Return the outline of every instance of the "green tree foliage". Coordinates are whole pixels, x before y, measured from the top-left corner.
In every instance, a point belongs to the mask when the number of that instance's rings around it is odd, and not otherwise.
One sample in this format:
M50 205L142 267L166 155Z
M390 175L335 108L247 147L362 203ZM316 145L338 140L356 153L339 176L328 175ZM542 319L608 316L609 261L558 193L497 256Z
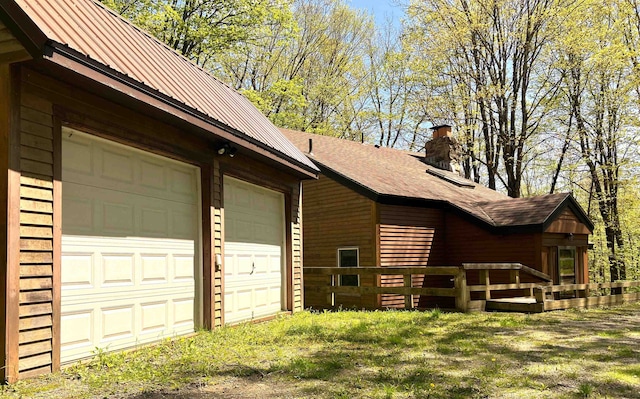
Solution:
M595 1L584 1L573 15L578 15L582 18L567 19L565 26L567 34L558 42L557 63L562 75L562 101L570 112L577 141L577 149L586 168L585 172L590 179L589 196L597 207L602 224L609 261L608 273L612 281L626 278L625 248L628 243L623 230L620 205L621 189L629 177L625 172L635 148L634 138L637 130L633 128L637 121L637 99L635 90L637 86L632 54L635 50L628 47L625 35L625 17L630 11L625 2L613 2L606 4ZM586 24L594 27L586 31L582 28Z
M149 32L174 49L201 65L207 65L215 55L234 46L238 43L253 39L255 26L259 26L274 13L278 5L270 0L102 0L106 5Z
M281 9L279 18L272 18L273 23L261 25L259 40L241 44L218 59L220 77L255 101L264 113L279 126L346 137L355 137L353 125L362 106L362 92L367 73L364 61L364 52L366 41L373 33L373 26L370 16L355 11L339 0L296 0L288 10Z
M407 41L429 66L421 69L438 75L440 91L453 98L445 100L451 107L443 117L453 119L465 134L463 142L468 145L467 152L473 162L481 161L485 167L489 187L496 189L498 179L512 197L520 197L524 166L537 142L537 136L548 112L546 101L558 87L549 78L549 60L543 56L547 48L557 34L555 14L564 4L562 0L416 0L411 2L409 13L411 28ZM482 141L478 148L474 148L479 137ZM468 174L472 171L468 163L465 168Z

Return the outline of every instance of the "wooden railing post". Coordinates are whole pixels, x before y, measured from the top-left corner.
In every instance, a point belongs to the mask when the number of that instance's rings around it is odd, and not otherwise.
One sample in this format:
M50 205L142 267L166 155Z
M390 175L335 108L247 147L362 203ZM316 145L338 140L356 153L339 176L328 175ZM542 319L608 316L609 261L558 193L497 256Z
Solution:
M467 289L466 271L461 268L458 272L454 277L454 286L456 291L455 304L457 310L463 312L467 312L470 298L468 288Z
M484 284L485 286L485 298L483 299L487 300L491 299L491 291L489 287L491 285L490 282L489 270L483 269L485 270L480 270L480 285Z
M405 309L412 309L413 307L413 295L409 294L404 296L404 303ZM403 276L404 283L404 287L407 288L411 288L412 286L412 274L408 274Z
M537 304L538 303L544 303L545 298L546 294L546 287L538 287L533 289Z
M332 288L336 286L336 275L331 273L330 278L330 289L329 294L327 299L328 299L330 306L331 307L335 307L335 297L336 295L334 289Z

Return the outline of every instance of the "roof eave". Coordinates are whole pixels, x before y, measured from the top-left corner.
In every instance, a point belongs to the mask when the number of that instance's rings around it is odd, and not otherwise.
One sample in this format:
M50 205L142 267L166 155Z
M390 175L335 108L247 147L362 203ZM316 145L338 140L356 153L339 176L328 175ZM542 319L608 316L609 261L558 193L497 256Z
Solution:
M166 113L212 133L228 141L276 161L306 177L317 178L319 171L268 146L196 110L141 83L79 53L59 43L49 42L42 51L48 61L91 79L111 89L148 104Z
M38 27L33 21L15 1L0 1L0 19L22 45L33 59L42 58L43 49L48 38Z

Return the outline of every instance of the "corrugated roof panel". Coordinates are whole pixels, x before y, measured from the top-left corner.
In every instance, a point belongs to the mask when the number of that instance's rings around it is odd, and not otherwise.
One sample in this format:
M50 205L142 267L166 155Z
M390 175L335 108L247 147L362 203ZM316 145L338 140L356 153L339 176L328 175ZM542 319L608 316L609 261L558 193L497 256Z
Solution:
M289 159L315 169L314 165L292 144L282 134L249 100L167 46L133 25L102 5L91 0L15 0L50 40L66 46L183 104L244 134Z

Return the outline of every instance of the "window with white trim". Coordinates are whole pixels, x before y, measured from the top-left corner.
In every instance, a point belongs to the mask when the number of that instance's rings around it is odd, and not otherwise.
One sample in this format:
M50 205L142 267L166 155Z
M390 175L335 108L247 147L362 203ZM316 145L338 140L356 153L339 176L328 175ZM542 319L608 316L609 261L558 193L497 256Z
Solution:
M338 259L337 259L339 267L359 267L359 250L356 246L351 248L339 248L337 255ZM340 275L339 280L339 285L344 286L359 286L359 279L358 275Z

